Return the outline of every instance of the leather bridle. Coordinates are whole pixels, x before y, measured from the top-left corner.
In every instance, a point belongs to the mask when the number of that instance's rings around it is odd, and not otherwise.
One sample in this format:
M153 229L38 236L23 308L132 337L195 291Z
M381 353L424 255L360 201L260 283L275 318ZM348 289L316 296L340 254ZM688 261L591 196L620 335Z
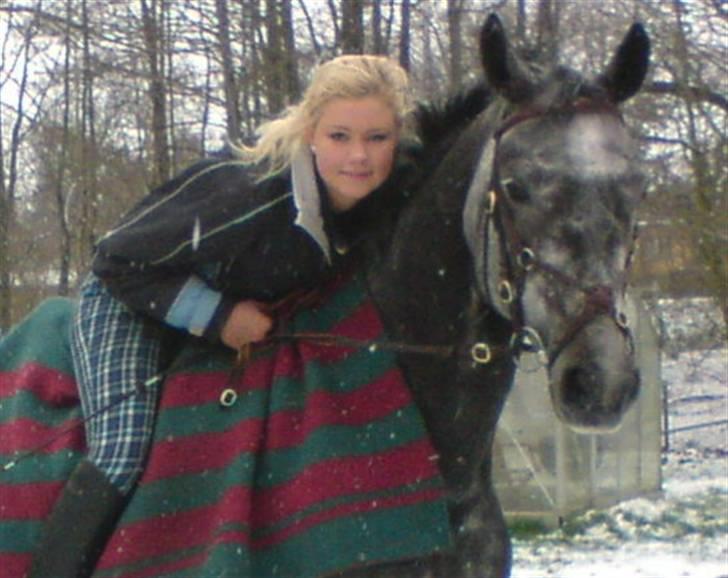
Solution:
M613 320L620 331L626 336L631 348L633 343L626 315L622 312L617 311L614 288L606 285L585 286L575 277L560 270L543 260L518 231L515 223L513 202L508 196L499 172L499 156L501 139L510 130L526 121L540 118L548 114L607 113L617 117L622 123L622 117L615 107L608 103L584 99L556 111L545 111L537 109L526 110L510 116L494 134L491 174L482 224L486 247L497 247L501 255L492 255L490 251L486 251L484 269L475 273L489 278L479 286L485 290L484 300L492 304L507 317L513 326L511 349L516 355L521 351L540 353L543 365L551 367L560 354L582 329L599 316L605 316ZM540 333L526 324L523 303L527 277L535 272L539 273L560 289L580 292L584 295L582 308L547 354ZM626 288L626 280L635 239L633 239L618 290L623 294ZM566 314L562 303L553 296L560 291L545 296L551 306ZM490 243L490 235L496 235L497 241L494 245Z

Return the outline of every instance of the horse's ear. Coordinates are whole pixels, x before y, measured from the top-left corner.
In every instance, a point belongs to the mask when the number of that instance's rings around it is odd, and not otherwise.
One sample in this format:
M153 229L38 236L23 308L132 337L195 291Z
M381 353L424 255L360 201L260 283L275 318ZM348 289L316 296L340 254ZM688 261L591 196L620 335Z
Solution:
M520 102L529 98L533 92L531 84L522 70L513 54L500 18L495 14L490 14L480 31L480 51L482 63L489 86L512 102Z
M641 24L635 22L629 30L613 57L605 73L597 80L608 93L613 102L618 103L625 101L638 92L647 74L650 56L650 41L645 29Z

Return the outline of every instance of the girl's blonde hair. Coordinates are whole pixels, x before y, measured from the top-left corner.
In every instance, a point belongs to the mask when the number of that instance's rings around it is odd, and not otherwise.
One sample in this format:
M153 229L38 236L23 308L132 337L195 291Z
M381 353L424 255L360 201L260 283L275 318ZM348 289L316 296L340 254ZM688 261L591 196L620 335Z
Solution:
M253 164L261 164L264 172L261 178L274 174L289 166L305 139L308 132L314 129L326 104L337 98L360 98L374 96L382 98L392 108L400 130L400 138L409 138L412 129L410 118L413 107L407 73L398 63L388 57L371 55L342 55L317 67L302 100L297 104L289 107L277 118L262 124L256 132L258 141L252 146L233 147L236 155Z

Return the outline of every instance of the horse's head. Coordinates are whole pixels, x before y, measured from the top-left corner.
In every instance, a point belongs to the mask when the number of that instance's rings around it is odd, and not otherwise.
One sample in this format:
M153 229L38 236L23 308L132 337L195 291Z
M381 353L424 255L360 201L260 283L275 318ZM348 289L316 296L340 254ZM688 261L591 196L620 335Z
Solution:
M629 31L605 72L589 83L572 71L558 66L539 74L519 63L510 48L499 18L490 16L481 32L481 55L489 86L502 98L488 124L495 127L473 181L466 206L465 222L481 289L493 306L513 323L518 341L525 347L543 347L555 412L568 425L589 430L614 428L637 394L639 385L632 340L623 307L628 262L634 244L635 210L643 195L644 183L639 167L636 144L616 107L639 90L647 70L650 43L643 28L636 23Z

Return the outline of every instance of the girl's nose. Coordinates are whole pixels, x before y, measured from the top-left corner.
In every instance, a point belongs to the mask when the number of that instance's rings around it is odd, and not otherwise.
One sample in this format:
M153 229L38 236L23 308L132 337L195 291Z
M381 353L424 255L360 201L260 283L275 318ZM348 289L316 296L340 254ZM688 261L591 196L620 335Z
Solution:
M363 141L358 140L354 140L352 144L351 153L351 158L355 160L367 160L368 156L366 145Z

